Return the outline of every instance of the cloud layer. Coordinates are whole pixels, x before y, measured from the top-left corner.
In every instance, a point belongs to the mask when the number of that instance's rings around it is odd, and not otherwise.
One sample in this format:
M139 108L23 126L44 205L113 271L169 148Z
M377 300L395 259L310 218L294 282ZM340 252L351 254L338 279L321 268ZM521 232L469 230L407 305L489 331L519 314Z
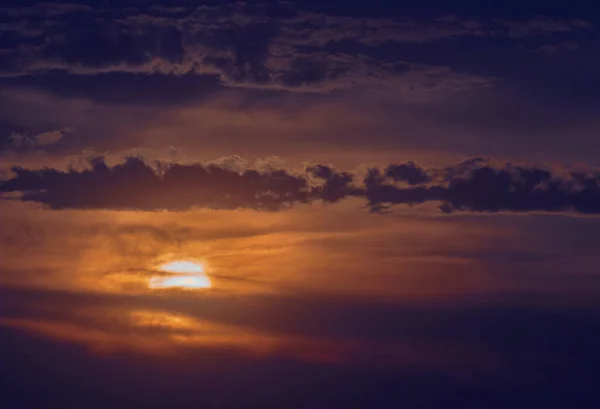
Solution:
M322 90L341 89L362 85L406 88L460 90L490 84L490 78L457 72L445 66L422 64L384 55L389 47L410 44L420 45L463 38L499 38L514 39L542 37L589 29L593 24L581 19L557 19L539 17L523 20L496 19L481 21L448 15L425 19L411 17L365 18L321 14L301 9L290 3L249 4L243 3L225 3L219 6L175 7L95 8L83 5L54 3L22 7L0 9L0 14L7 21L0 25L0 36L5 37L7 46L0 55L0 73L5 76L17 76L55 69L81 74L120 72L176 74L190 73L218 77L224 84L236 86L271 87L298 90Z
M109 167L102 156L90 160L90 169L65 171L49 168L34 170L17 167L13 168L14 177L1 183L0 191L6 194L20 192L20 200L41 203L55 209L71 208L94 209L184 210L196 207L222 209L249 208L260 210L277 210L299 203L307 203L317 200L333 203L348 197L365 198L369 210L378 212L399 204L414 205L429 202L437 203L441 211L448 213L456 211L489 212L533 212L537 211L600 214L600 174L587 171L554 171L533 166L514 165L509 163L496 164L489 160L477 158L443 168L424 169L412 162L389 165L386 169L370 168L362 178L355 172L338 171L330 166L315 164L306 165L304 173L297 173L292 170L271 168L260 170L249 168L240 170L235 159L217 164L171 164L159 162L152 166L140 158L129 157L122 163Z

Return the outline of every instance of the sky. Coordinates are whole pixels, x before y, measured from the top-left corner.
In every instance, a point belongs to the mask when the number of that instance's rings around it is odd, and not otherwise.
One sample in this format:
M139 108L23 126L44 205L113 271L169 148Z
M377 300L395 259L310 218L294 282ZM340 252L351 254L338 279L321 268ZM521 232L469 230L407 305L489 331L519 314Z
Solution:
M597 408L600 325L600 235L600 79L600 8L592 2L429 0L417 2L312 0L248 2L161 0L44 2L8 0L0 8L0 409L75 408L405 408Z

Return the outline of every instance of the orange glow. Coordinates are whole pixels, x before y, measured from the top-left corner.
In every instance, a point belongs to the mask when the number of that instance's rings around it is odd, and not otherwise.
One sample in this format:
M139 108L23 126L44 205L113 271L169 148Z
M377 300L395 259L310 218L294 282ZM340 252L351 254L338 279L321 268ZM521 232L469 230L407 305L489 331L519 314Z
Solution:
M207 321L180 314L173 314L165 311L137 309L131 310L115 310L110 309L86 309L75 314L77 318L86 318L87 325L72 321L67 316L51 320L31 318L0 318L0 327L15 327L58 339L87 345L97 353L109 353L121 350L133 351L141 353L163 354L168 355L177 353L180 346L197 347L205 346L222 347L232 347L248 352L265 353L284 342L273 336L214 322ZM111 319L118 315L119 320ZM107 320L107 316L112 318Z
M180 260L167 263L160 266L157 270L167 274L156 275L151 278L148 284L149 289L176 289L193 290L211 288L212 284L210 279L206 274L202 266L193 262Z

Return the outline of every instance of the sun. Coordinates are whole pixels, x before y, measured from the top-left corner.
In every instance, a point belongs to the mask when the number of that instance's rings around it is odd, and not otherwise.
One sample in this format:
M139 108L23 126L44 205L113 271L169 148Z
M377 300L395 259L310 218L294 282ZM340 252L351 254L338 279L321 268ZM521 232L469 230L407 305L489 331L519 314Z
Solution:
M189 261L179 260L181 261L174 261L163 264L157 269L164 272L172 273L185 274L204 274L204 269L202 265Z
M148 288L155 290L160 289L171 289L194 290L211 288L212 284L202 265L191 261L181 260L176 260L160 265L157 269L157 273L148 281Z
M151 289L187 289L191 290L196 289L203 289L212 287L210 279L206 275L202 276L192 275L175 275L171 276L155 276L150 279L148 286Z

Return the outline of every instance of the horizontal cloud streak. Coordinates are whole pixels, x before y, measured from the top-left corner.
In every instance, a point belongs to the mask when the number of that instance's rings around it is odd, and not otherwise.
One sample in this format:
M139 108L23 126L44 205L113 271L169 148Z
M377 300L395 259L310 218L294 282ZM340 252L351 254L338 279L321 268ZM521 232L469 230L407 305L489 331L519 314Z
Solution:
M2 185L3 192L18 191L26 192L22 200L42 202L53 208L131 208L149 210L164 208L169 209L185 209L195 206L221 208L245 208L276 209L288 203L303 202L308 199L307 179L284 171L276 170L261 173L254 170L247 170L242 173L215 164L205 165L172 165L160 176L142 160L137 158L129 158L123 163L109 168L102 157L91 160L91 170L62 172L54 169L45 169L37 172L15 167L16 177Z
M423 20L408 16L400 18L361 18L319 14L303 10L289 3L256 4L232 3L218 6L126 8L93 8L83 5L58 3L0 9L0 13L7 21L0 25L0 33L11 40L0 55L0 75L9 77L33 74L54 69L80 74L94 74L110 72L181 74L205 75L218 78L226 85L275 88L291 90L326 90L351 88L357 85L390 86L403 90L416 88L424 92L470 89L491 84L492 79L485 76L457 72L444 65L431 65L385 57L388 45L424 44L461 38L488 37L518 38L566 33L590 29L594 25L581 19L558 20L545 17L527 20L504 20L482 21L445 16Z
M309 203L313 201L335 202L348 197L364 198L370 210L378 212L399 204L414 205L429 202L439 203L439 210L448 213L459 211L484 212L512 211L517 212L573 212L583 214L600 214L600 173L569 171L558 172L531 166L518 166L510 164L495 165L491 161L477 158L440 169L424 169L412 162L404 164L392 164L383 170L370 168L362 180L355 173L338 171L329 166L314 164L307 165L303 174L286 169L257 170L250 168L242 170L224 164L170 164L159 162L154 168L139 158L129 157L122 163L109 167L101 156L90 160L91 169L63 171L49 168L34 170L14 167L14 178L1 182L0 191L14 198L14 193L21 193L20 200L41 203L55 209L72 208L91 209L96 208L154 210L162 209L181 210L197 207L221 209L250 208L260 210L279 210L297 203Z

